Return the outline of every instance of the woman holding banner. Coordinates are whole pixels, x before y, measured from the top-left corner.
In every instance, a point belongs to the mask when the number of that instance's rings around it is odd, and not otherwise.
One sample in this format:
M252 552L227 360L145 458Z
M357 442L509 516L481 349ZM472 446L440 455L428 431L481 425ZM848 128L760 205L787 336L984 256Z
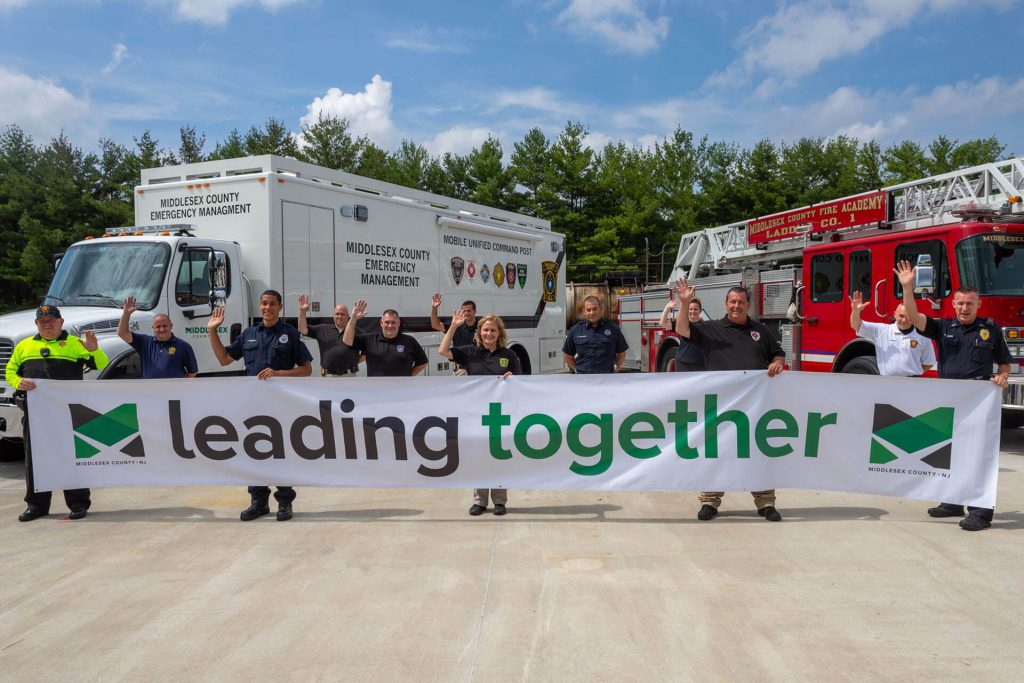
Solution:
M452 323L448 328L438 348L439 354L459 364L470 376L479 375L499 376L503 379L513 375L522 373L521 364L516 353L507 348L507 334L503 321L496 315L486 315L478 321L473 345L452 346L452 342L459 327L465 323L469 316L463 308L453 314ZM507 489L474 489L474 501L468 513L473 516L481 515L487 508L489 498L493 499L495 516L506 514Z

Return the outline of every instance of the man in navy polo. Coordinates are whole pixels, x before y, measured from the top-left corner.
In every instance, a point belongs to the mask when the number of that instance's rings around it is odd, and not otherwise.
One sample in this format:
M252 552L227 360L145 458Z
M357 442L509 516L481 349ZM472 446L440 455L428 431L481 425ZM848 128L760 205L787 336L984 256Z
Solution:
M122 315L117 330L118 336L138 352L143 379L195 377L198 371L196 358L191 345L172 334L173 326L169 317L162 313L155 315L152 322L153 335L134 333L129 330L129 318L137 309L136 297L127 297L124 302Z
M583 310L584 318L569 330L562 348L565 363L578 374L608 374L618 372L625 358L628 345L619 327L605 318L602 301L597 296L589 296L584 299Z
M281 294L274 290L265 290L260 296L259 304L262 320L258 323L247 328L225 348L217 330L224 322L224 308L216 308L207 322L212 350L223 367L243 357L247 376L256 376L260 380L267 380L273 377L303 377L311 375L312 355L302 341L300 333L296 328L281 321L280 316L283 306ZM270 490L269 486L249 486L248 491L251 498L251 505L240 513L240 521L251 521L268 514ZM292 487L279 485L274 495L278 503L277 521L289 521L293 515L292 504L296 495Z

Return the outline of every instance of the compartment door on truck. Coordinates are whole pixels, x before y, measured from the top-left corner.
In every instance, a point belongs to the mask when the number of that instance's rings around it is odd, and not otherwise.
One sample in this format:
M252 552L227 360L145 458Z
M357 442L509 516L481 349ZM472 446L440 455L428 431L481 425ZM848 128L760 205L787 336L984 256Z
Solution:
M309 318L331 318L335 304L335 236L334 213L332 209L282 200L282 291L285 315L291 319L298 315L297 301L300 294L307 294L310 298Z

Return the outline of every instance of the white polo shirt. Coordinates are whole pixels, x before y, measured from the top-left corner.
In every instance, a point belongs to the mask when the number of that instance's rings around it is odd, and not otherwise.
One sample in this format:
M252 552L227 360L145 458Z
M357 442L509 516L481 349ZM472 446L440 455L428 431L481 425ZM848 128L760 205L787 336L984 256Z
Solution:
M877 362L880 374L884 376L920 376L924 371L923 365L936 366L936 357L932 342L913 329L908 333L904 334L895 323L887 324L862 322L857 335L875 342Z

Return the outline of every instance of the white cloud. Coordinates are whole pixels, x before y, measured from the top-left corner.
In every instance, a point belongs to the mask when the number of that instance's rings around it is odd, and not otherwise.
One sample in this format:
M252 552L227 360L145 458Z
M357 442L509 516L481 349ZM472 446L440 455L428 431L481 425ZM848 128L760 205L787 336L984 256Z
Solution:
M0 66L0 126L16 124L35 138L50 138L62 129L78 123L87 116L89 106L66 89L47 79L35 79L21 72Z
M725 69L710 76L705 84L712 86L732 86L745 84L755 77L766 74L771 79L770 88L764 83L758 90L759 97L792 86L795 79L817 70L822 63L859 53L886 34L928 17L959 10L988 11L984 6L1006 9L1012 4L1011 0L871 0L843 3L826 0L807 0L783 5L772 15L762 19L740 37L740 44L746 46L745 52Z
M418 29L390 35L384 41L384 46L395 49L401 49L419 52L432 53L464 54L470 51L466 44L467 38L464 32L445 29L434 29L427 27L422 27Z
M396 140L395 128L391 117L392 107L392 83L382 79L380 75L374 75L362 92L348 93L336 87L329 88L322 97L316 97L307 107L307 114L299 121L304 125L311 125L316 122L320 114L348 119L353 135L366 135L377 144L388 149Z
M486 96L486 102L490 111L494 112L508 108L526 108L560 115L580 116L581 109L579 105L563 100L558 94L546 88L539 87L516 90L498 90L492 95Z
M113 46L111 60L105 65L101 71L102 75L107 76L111 74L122 62L127 51L127 47L125 45L118 43Z
M179 19L217 25L223 25L227 23L232 12L236 9L251 6L258 6L268 11L273 11L303 0L167 0L173 4L175 14Z
M569 6L559 14L556 21L570 32L586 40L596 39L614 51L641 54L654 50L667 38L670 19L666 16L649 17L643 8L644 0L570 0Z
M500 140L500 136L496 134L488 128L457 125L436 135L423 145L432 156L441 156L445 153L450 153L458 155L466 155L486 141L489 136Z
M0 0L0 13L16 9L28 4L31 0Z

